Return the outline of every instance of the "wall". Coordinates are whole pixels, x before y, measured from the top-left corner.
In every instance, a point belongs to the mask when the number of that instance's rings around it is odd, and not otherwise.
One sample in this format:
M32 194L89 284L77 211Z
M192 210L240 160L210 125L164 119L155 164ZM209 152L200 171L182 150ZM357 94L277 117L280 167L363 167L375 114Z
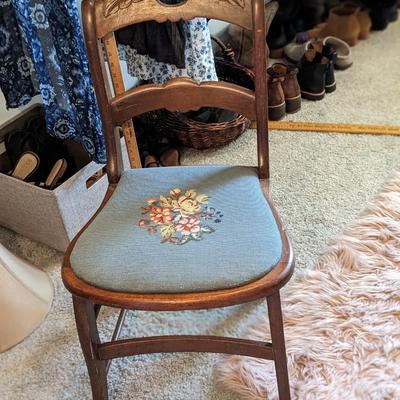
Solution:
M38 103L41 101L40 96L35 96L37 97L33 98L31 102L25 106L17 109L13 109L7 110L5 100L3 94L0 89L0 127L5 124L9 121L11 120L20 113L31 106L36 103Z

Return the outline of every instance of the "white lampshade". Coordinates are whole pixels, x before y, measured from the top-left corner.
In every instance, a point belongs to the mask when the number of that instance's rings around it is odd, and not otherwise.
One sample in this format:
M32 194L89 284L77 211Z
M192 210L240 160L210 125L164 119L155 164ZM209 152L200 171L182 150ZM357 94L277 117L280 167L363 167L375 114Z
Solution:
M10 348L19 343L34 331L41 323L49 311L52 303L54 289L50 278L43 272L34 267L24 260L18 257L13 254L0 244L0 353Z

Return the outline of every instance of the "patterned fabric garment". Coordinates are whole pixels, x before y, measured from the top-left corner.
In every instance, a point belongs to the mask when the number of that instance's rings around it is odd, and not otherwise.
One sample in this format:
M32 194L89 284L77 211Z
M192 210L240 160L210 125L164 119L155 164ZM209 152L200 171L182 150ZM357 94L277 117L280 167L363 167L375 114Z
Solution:
M27 56L27 52L21 37L16 18L15 11L10 5L12 0L0 0L0 87L6 100L6 108L17 108L25 105L30 101L32 97L39 93L33 81L33 68L31 59Z
M174 65L158 62L146 55L141 55L134 49L127 45L119 45L120 59L127 61L128 71L130 75L141 80L148 80L160 84L177 77L189 77L199 82L206 81L218 81L215 67L211 41L207 20L203 18L196 18L185 23L184 26L186 38L185 51L185 60L186 68L180 69Z
M12 29L6 18L0 18L0 56L2 62L0 72L1 87L4 92L9 107L17 107L27 103L36 92L29 85L30 64L34 67L38 91L41 95L45 109L47 126L49 133L61 139L73 139L82 145L95 161L103 163L106 159L102 127L88 66L87 58L80 25L80 20L75 0L0 0L0 12L2 16L15 15L17 23ZM21 50L29 48L29 54L22 55Z

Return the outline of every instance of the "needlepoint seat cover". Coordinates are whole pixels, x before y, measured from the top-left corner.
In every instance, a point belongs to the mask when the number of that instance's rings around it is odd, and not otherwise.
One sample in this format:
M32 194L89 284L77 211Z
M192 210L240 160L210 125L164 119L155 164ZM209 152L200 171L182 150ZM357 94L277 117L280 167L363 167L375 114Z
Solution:
M221 166L136 169L125 171L111 199L77 241L70 258L71 268L78 277L96 287L113 291L136 293L182 293L210 291L237 287L259 279L271 271L281 258L282 252L281 236L273 214L262 192L256 169L251 167Z

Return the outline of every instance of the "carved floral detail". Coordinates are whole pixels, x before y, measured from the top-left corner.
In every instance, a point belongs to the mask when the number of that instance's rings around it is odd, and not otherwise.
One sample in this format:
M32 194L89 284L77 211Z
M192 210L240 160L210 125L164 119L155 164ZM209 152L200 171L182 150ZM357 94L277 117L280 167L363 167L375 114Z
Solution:
M108 17L119 12L120 11L129 8L132 4L137 3L144 1L145 0L105 0L104 5L104 17ZM244 9L246 4L246 0L220 0L218 1L227 3L232 6L237 6Z
M219 0L219 1L228 3L229 4L233 6L237 6L242 8L243 10L245 7L246 0Z
M128 8L134 3L138 3L144 1L142 0L106 0L104 4L104 13L105 17L108 17L119 12L120 11Z

